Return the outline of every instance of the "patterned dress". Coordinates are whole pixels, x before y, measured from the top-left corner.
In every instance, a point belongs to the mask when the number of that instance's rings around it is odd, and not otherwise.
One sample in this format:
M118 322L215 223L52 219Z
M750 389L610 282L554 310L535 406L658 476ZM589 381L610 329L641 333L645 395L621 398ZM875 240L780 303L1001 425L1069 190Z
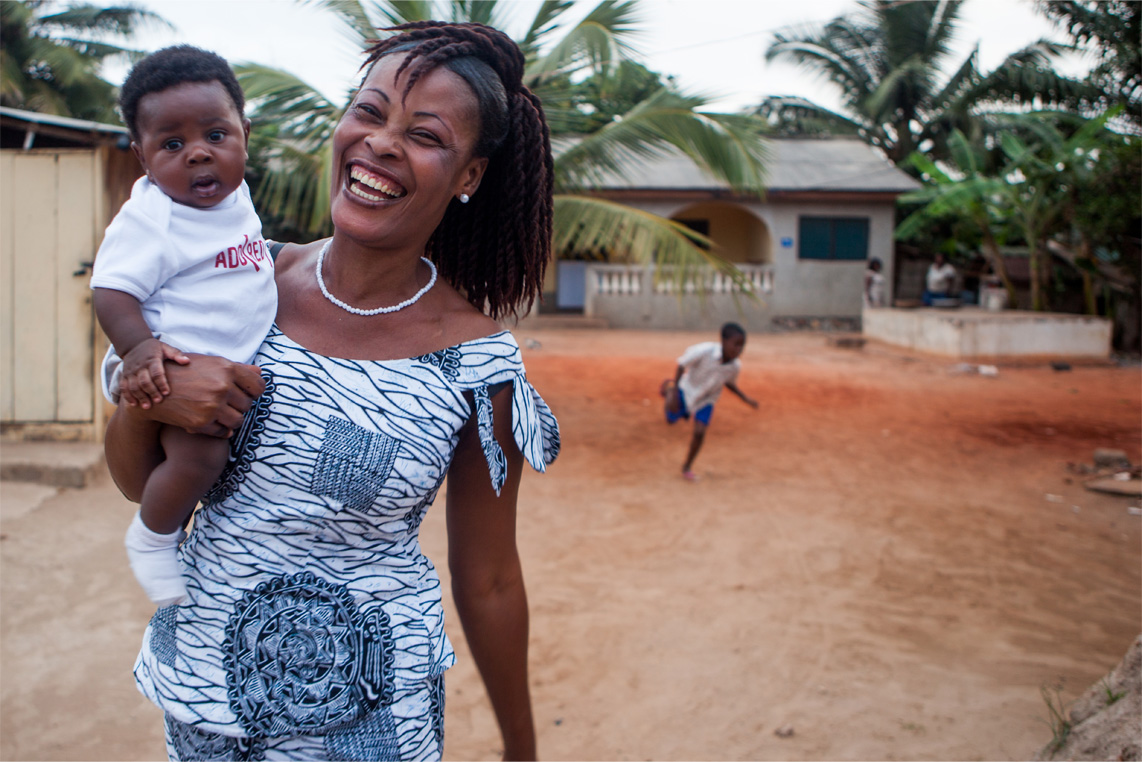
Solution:
M345 360L314 354L289 339L274 325L255 359L268 384L232 441L231 462L195 516L193 530L181 549L190 596L186 603L157 610L146 632L134 673L141 691L168 714L168 744L180 759L220 757L202 745L234 740L229 758L249 758L263 740L307 735L325 737L327 759L440 756L440 722L402 725L390 709L402 695L430 696L423 713L440 712L440 676L455 660L444 630L440 583L432 563L421 553L417 531L448 471L460 432L474 410L492 484L498 493L506 477L504 455L494 437L490 391L512 384L512 429L516 444L531 466L542 472L559 454L559 432L554 416L526 379L519 348L507 331L415 358L386 361ZM372 756L357 749L342 756L329 744L371 738L389 752Z

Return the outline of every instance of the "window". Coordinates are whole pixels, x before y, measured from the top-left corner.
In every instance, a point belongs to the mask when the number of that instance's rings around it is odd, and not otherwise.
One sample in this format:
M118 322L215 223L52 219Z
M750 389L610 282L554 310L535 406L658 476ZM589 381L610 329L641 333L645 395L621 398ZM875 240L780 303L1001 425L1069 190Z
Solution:
M868 258L869 218L807 217L799 217L799 258L819 260L864 260Z

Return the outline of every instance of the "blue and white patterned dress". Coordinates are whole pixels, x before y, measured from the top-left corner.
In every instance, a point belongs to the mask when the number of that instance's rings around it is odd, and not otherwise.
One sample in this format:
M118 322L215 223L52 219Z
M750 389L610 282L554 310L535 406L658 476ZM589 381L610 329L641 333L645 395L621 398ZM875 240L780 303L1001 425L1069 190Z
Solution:
M505 480L505 459L493 436L489 388L512 383L512 430L517 446L531 466L543 472L559 452L556 418L526 379L518 344L506 331L416 358L384 361L345 360L314 354L289 339L274 325L255 359L268 385L232 442L231 464L204 501L180 553L187 571L188 602L158 610L147 629L134 673L141 691L173 719L205 733L256 739L329 734L365 719L392 728L392 718L375 719L397 695L432 681L455 662L452 646L444 633L440 583L432 563L421 553L417 531L449 468L460 431L475 410L490 477L497 492ZM434 739L398 738L401 758L420 758Z

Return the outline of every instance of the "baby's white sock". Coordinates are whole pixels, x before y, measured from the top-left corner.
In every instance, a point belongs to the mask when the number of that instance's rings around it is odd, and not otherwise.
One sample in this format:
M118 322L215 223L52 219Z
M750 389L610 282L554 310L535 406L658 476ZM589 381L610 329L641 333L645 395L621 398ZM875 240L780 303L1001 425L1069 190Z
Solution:
M181 529L171 534L160 534L148 529L137 512L127 531L125 541L130 566L137 580L149 598L160 607L176 604L186 599L187 592L181 566L177 556L178 547L185 534Z

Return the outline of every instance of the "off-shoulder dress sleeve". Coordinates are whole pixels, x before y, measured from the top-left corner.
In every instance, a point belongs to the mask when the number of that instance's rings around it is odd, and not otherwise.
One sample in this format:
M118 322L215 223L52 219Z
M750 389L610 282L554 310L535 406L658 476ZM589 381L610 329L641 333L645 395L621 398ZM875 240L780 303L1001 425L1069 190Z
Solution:
M442 368L450 359L455 362L459 384L473 395L480 439L489 470L492 485L498 495L506 479L506 461L502 450L494 435L494 424L491 395L506 383L512 383L512 431L515 442L526 460L536 470L543 473L560 452L560 437L558 423L550 408L527 379L519 348L510 333L503 332L464 346L461 357L449 358L441 355Z

